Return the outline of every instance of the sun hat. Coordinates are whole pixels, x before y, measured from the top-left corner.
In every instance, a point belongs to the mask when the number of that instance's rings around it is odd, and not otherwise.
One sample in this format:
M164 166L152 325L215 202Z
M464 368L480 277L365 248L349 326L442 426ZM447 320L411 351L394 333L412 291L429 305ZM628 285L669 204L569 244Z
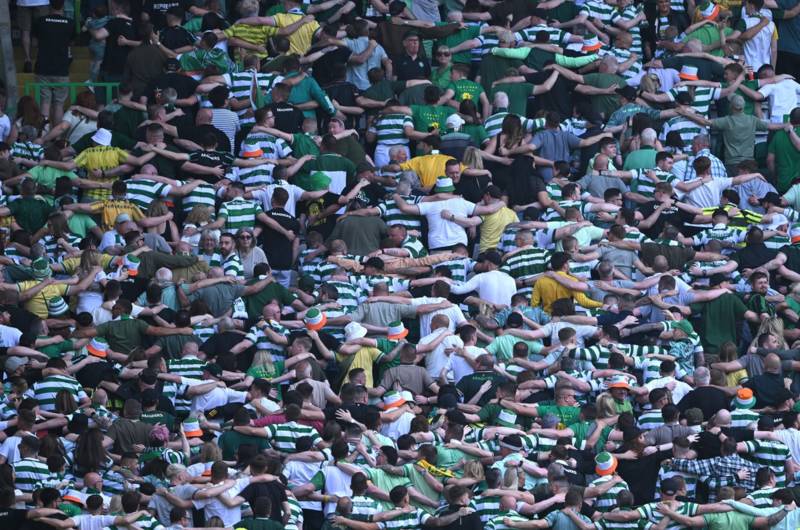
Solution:
M262 149L258 145L250 144L243 144L242 149L242 158L255 158L262 157L264 153Z
M127 271L129 277L134 277L138 275L138 271L140 264L140 259L136 256L132 254L128 254L124 256L123 262L123 266Z
M73 489L69 489L66 494L62 495L62 500L71 502L83 506L85 503L85 494L77 490Z
M712 20L716 19L720 12L720 7L712 2L706 2L697 7L704 19L708 19Z
M748 388L742 388L737 391L736 397L734 400L734 404L737 409L750 409L754 407L756 402L752 389Z
M456 130L461 128L465 124L465 120L457 113L451 115L447 118L445 123L447 129L451 129Z
M104 128L98 128L94 134L91 138L92 141L99 145L107 147L111 145L112 135L110 131Z
M455 187L451 178L442 176L438 177L436 182L434 191L435 193L446 192L450 192L455 190Z
M394 391L389 391L384 394L383 398L383 402L381 408L384 410L388 410L398 408L406 403L406 401L403 397L400 392Z
M48 311L49 315L53 317L57 317L65 314L70 310L67 304L61 296L57 296L48 299L47 303Z
M5 362L4 367L7 373L12 374L19 368L27 364L27 358L21 357L11 356L6 358Z
M327 316L321 311L317 308L310 308L306 313L303 320L307 329L315 331L321 329L326 325L327 321Z
M191 438L200 437L204 434L200 426L198 419L194 418L188 418L182 422L184 433L187 438Z
M51 277L52 272L50 266L46 258L38 258L33 261L31 265L32 271L33 276L38 279L42 279Z
M109 347L108 342L102 338L96 337L91 340L87 346L87 351L90 355L101 358L106 358Z
M515 427L517 420L517 415L513 411L506 409L502 409L497 416L495 423L499 426L510 427Z
M409 331L404 325L402 321L395 321L390 323L388 327L387 338L391 340L399 340L404 338L408 335Z
M631 387L629 382L627 378L623 375L613 375L609 380L608 388L622 388L630 391Z
M611 454L605 451L598 454L595 458L596 465L595 470L596 474L603 476L611 475L616 471L618 463L617 459Z
M698 68L693 66L683 65L679 74L679 77L684 80L693 80L695 81L699 79L698 74Z
M592 34L593 35L587 35L584 39L582 49L583 52L589 52L598 50L602 47L602 43L597 36Z
M365 337L368 332L366 328L357 322L351 322L344 327L345 341L348 342Z

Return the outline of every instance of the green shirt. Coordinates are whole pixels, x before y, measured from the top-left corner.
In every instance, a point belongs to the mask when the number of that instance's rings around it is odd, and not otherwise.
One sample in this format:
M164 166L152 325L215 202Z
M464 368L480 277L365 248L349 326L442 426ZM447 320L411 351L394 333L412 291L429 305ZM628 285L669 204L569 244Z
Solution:
M579 407L538 404L538 413L539 417L543 417L548 414L552 414L558 417L561 424L565 426L573 424L579 421L580 411Z
M261 437L247 435L231 430L223 433L218 440L218 445L222 452L223 459L228 460L232 460L236 458L236 454L240 446L244 444L254 445L257 449L259 453L268 447L267 440Z
M711 25L705 25L685 36L684 43L694 39L700 40L704 46L710 45L720 41L720 33L718 27ZM710 52L714 56L722 57L724 53L720 47ZM727 38L733 31L731 28L725 28L725 34Z
M8 203L8 206L17 223L23 229L32 234L39 230L46 224L49 214L53 211L53 207L45 201L31 197L21 197Z
M768 131L768 123L755 117L741 113L737 113L711 120L711 128L722 131L725 146L724 157L726 164L737 164L745 160L749 160L754 158L755 135L756 131Z
M468 40L476 38L480 35L480 26L469 26L451 34L437 41L437 46L445 45L449 48L452 48ZM462 63L469 64L471 61L471 54L469 50L457 53L452 56L452 61Z
M498 92L505 92L508 96L509 106L508 111L513 114L517 114L521 116L526 116L528 98L532 93L534 86L530 83L523 82L521 83L500 83L494 86L492 93L492 97Z
M633 169L650 169L655 167L656 150L652 147L648 146L643 146L643 147L628 154L625 159L623 168L625 171L629 171Z
M800 174L800 152L794 147L788 134L785 130L780 130L775 132L773 137L769 144L768 152L774 155L777 175L777 188L779 192L784 193L788 191L791 186L791 181ZM800 127L795 127L795 132L800 134Z
M721 513L709 513L702 516L705 522L707 530L748 530L755 519L753 516L735 511Z
M78 178L74 172L61 170L53 167L43 166L37 166L30 169L28 172L36 183L46 188L53 189L58 178L65 176L72 180L74 180Z
M468 134L473 142L475 146L481 146L490 139L485 128L482 124L466 124L461 128L462 132Z
M108 342L111 349L118 352L129 354L135 350L143 346L143 338L148 327L147 323L141 320L129 318L122 318L122 319L110 321L99 325L96 329L98 337L105 338Z
M607 88L616 85L621 88L626 85L625 79L618 75L605 73L592 73L583 76L585 84L598 88ZM589 96L593 109L607 118L620 106L619 97L615 94L601 95Z
M437 129L444 130L447 117L454 113L454 109L450 107L434 105L411 105L412 117L414 124L414 130L422 132L428 132L432 129Z

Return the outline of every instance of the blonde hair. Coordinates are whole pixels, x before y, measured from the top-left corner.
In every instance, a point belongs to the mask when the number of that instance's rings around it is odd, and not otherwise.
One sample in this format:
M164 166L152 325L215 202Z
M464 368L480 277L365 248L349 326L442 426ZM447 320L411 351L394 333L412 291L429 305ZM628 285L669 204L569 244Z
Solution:
M484 481L485 477L483 465L480 461L471 460L464 463L463 470L463 474L464 478L471 478L475 479L479 481Z
M159 200L155 200L148 205L147 213L147 217L155 217L164 215L169 213L169 209L163 201Z
M274 373L274 360L272 354L267 350L258 350L255 354L251 365L251 369L262 369L268 373Z
M211 210L208 206L200 205L195 205L187 215L185 220L185 224L193 224L199 227L209 222L211 217Z
M87 249L82 252L77 270L80 276L84 276L88 275L92 268L101 264L101 253L95 249Z
M481 153L479 149L471 146L466 148L463 157L463 163L470 168L475 169L484 169L483 159Z
M596 414L597 418L608 418L617 414L615 402L614 398L608 393L604 392L597 397L596 404Z
M207 442L202 445L199 456L201 462L205 462L203 463L222 461L222 454L221 450L215 443Z

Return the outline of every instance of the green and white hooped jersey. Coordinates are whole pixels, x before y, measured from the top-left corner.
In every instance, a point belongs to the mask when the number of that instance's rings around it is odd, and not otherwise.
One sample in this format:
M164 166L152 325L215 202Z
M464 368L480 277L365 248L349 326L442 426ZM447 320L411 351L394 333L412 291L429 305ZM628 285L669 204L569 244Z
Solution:
M405 134L405 128L409 126L413 129L413 122L412 117L404 114L394 113L379 116L373 123L369 130L377 136L377 144L386 146L403 145L409 145L409 140Z

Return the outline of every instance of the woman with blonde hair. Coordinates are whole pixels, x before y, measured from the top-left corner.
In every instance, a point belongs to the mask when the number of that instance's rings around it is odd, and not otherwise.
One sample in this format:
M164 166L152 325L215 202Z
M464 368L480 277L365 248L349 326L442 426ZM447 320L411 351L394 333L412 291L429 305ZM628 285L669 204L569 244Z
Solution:
M175 247L180 240L178 228L174 221L170 220L153 226L148 226L145 233L160 235L169 246L164 249L153 249L156 250L171 251L171 247ZM154 218L163 216L171 212L163 201L156 199L148 207L146 214L147 218Z
M256 241L254 233L251 228L241 228L237 231L236 238L236 249L244 270L244 275L247 280L253 278L253 271L255 266L261 263L268 263L266 255L261 248L256 245Z
M103 304L103 292L108 280L107 274L102 269L95 274L95 278L88 288L78 294L78 301L76 309L76 314L83 312L93 313ZM82 252L76 273L80 277L84 277L92 272L93 268L102 265L102 254L95 249L89 248Z
M184 220L181 240L187 243L191 246L193 254L198 254L199 246L204 228L207 225L211 222L212 214L212 209L204 205L194 205ZM219 230L208 230L216 240L219 236Z
M215 462L223 460L221 450L214 442L206 442L201 446L199 454L199 462L193 464L187 468L187 472L194 477L211 477L211 467Z

